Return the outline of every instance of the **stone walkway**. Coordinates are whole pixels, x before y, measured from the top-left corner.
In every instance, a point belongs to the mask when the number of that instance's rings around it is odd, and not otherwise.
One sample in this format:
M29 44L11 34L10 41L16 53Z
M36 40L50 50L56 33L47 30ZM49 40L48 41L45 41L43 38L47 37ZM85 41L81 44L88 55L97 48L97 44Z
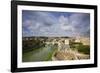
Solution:
M89 59L90 58L89 55L84 54L74 51L70 50L62 51L64 50L56 52L55 56L51 59L56 60L76 60Z

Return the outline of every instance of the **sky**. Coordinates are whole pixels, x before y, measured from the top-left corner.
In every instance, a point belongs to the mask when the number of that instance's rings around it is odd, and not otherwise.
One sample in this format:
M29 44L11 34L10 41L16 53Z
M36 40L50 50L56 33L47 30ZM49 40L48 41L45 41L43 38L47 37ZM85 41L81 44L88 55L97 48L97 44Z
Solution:
M22 36L25 37L39 36L54 37L63 37L61 36L67 37L65 36L70 37L81 37L79 36L85 37L89 37L90 35L90 14L88 13L83 13L67 12L54 12L48 11L50 12L44 11L24 10L22 12Z

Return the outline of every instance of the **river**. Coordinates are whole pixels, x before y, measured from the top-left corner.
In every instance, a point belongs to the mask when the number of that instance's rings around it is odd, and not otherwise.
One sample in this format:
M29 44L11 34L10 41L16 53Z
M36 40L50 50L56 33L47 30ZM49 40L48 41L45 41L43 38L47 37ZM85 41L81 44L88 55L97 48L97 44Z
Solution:
M22 61L25 62L31 62L44 61L48 61L52 60L52 57L53 53L58 49L54 46L52 45L48 45L50 46L47 46L40 48L34 50L34 47L32 51L30 51L23 53L22 57Z

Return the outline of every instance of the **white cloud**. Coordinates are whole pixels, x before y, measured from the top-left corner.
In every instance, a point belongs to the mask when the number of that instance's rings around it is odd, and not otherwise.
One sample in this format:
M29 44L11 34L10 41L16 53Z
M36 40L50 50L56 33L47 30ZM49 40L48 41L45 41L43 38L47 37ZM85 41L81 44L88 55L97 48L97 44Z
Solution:
M87 14L81 13L73 13L69 16L64 16L63 14L58 16L59 17L55 17L52 12L52 15L51 12L41 12L29 11L31 12L27 14L26 19L23 20L23 36L71 36L84 35L82 34L87 33L88 30L89 32L89 25L90 27L89 22L89 16ZM28 17L29 16L31 17Z
M68 21L69 23L68 19L69 21L68 17L60 16L59 19L59 23L60 21L61 25L68 25Z
M53 17L55 16L53 16L49 13L45 12L46 13L42 12L33 12L27 16L28 18L29 19L24 19L23 22L23 34L24 32L23 36L25 36L29 35L30 36L29 34L31 34L31 36L38 35L40 35L45 34L49 32L50 34L50 29L51 31L50 26L52 26L56 21L57 20ZM26 29L28 32L28 33L26 33ZM30 16L30 17L29 18L29 16Z
M83 35L85 34L89 31L88 30L90 31L90 18L89 14L82 13L78 13L76 14L72 14L70 17L70 26L71 24L74 28L74 33L76 33L76 35L81 36L88 36L90 34L88 33L87 35Z
M74 31L74 29L72 25L70 24L69 19L68 17L60 16L59 20L62 31L63 30L72 32L70 31Z

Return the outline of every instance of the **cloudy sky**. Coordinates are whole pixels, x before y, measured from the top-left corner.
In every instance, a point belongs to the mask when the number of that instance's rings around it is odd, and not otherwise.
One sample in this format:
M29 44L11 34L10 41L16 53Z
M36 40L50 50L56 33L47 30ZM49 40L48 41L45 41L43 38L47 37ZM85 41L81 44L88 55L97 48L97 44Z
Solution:
M65 36L72 37L83 36L88 37L90 33L90 14L86 13L82 13L68 12L51 12L39 11L35 11L23 10L22 13L22 33L23 37L38 36L56 36L54 37L61 36Z

